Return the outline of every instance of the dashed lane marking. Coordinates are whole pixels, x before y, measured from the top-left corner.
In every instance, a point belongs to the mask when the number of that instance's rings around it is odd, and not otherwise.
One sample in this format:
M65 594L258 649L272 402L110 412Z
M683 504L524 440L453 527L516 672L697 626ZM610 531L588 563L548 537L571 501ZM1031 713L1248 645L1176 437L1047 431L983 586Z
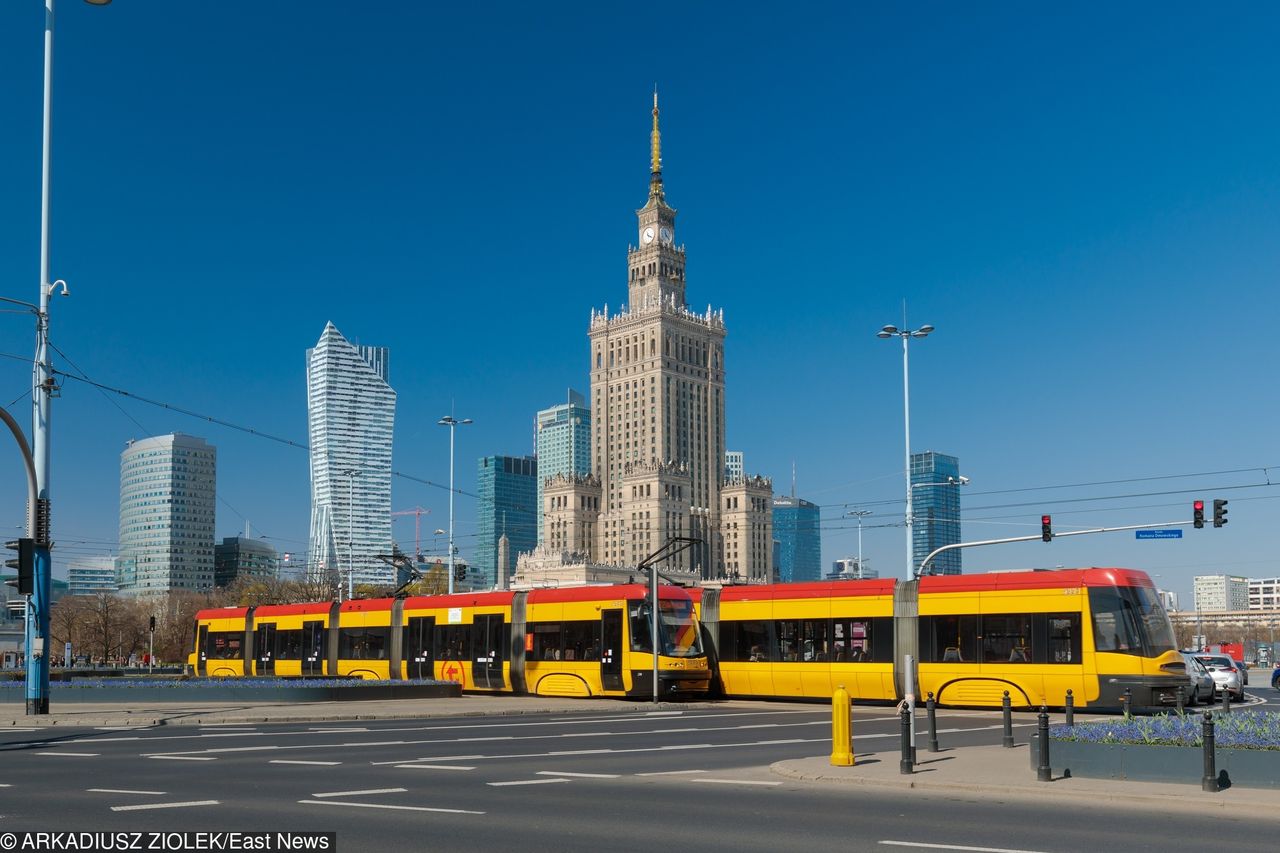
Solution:
M401 764L393 765L398 769L423 769L434 770L457 771L471 771L477 769L473 766L453 765L443 765L413 763L409 764Z
M38 752L34 754L38 755L67 757L98 757L100 753L87 753L73 752L51 751L49 752Z
M589 773L585 772L553 771L539 771L534 775L557 777L587 778L606 779L611 779L620 778L620 774Z
M332 800L299 800L298 803L331 806L367 808L453 814L483 815L487 812L469 810L426 807L357 802L348 802Z
M212 805L219 805L221 801L213 800L203 800L199 801L191 801L171 803L163 803L117 806L111 806L112 811L130 811L160 809L188 807Z
M389 761L371 762L371 766L375 766L394 765L398 766L411 764L415 762L434 762L457 761L482 759L486 756L478 755L448 756L443 756L412 759L401 759L393 761Z
M197 756L175 755L152 755L146 757L156 760L174 760L197 761L210 761L217 760L217 756Z
M558 783L566 783L571 780L564 778L548 778L544 779L522 780L499 782L490 782L485 784L495 787L517 786L543 784Z
M372 789L343 791L337 792L313 793L312 797L319 798L329 798L336 797L365 795L406 792L408 789L401 787L395 787L393 788Z
M136 790L122 789L112 789L90 788L85 792L122 794L149 795L164 795L168 792L160 791Z
M299 765L320 766L337 766L343 762L337 761L292 760L278 760L271 760L267 763L276 764Z
M998 848L975 846L954 845L934 843L882 840L877 843L884 845L919 848L964 851L971 851L971 853L1039 853L1041 852L1022 849Z

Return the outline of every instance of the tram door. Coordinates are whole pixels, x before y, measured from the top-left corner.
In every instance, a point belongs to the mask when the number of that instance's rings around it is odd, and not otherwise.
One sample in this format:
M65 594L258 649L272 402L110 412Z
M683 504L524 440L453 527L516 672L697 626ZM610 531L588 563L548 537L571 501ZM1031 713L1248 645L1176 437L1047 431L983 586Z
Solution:
M316 620L303 622L302 633L302 675L318 676L323 674L323 667L325 651L324 646L324 626L322 621Z
M503 614L475 615L472 630L472 650L474 655L473 672L473 682L477 688L500 689L504 687L503 666L504 645L503 638Z
M267 623L257 626L254 645L257 664L256 675L274 675L274 666L276 650L276 625L272 623Z
M203 624L199 626L196 646L197 652L197 675L202 676L207 676L208 672L207 664L208 640L208 626Z
M623 637L622 624L622 610L603 610L602 615L601 677L603 690L623 690L622 667Z
M434 677L432 647L432 640L435 617L410 617L407 622L403 653L406 664L406 676L411 679L429 679Z

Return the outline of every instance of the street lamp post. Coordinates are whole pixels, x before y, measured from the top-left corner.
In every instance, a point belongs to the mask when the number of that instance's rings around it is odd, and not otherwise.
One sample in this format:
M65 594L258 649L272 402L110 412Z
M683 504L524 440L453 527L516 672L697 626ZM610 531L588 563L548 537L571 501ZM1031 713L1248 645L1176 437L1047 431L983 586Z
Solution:
M905 523L906 531L906 579L910 580L914 578L912 523L912 498L910 460L909 391L908 340L912 338L923 338L934 331L934 326L926 324L915 330L899 329L892 325L885 325L876 336L885 339L895 337L902 338L903 354L904 417L905 448L904 452L905 464L906 498Z
M349 601L353 597L354 527L354 501L353 497L354 485L354 479L363 472L359 469L349 469L342 472L348 478L349 484L348 519L348 558L347 597Z
M471 419L457 419L451 415L439 419L438 424L449 428L450 440L450 472L449 495L449 529L448 552L448 593L453 595L454 589L454 450L454 434L457 426L471 424Z
M858 574L859 578L863 577L862 536L863 518L872 514L872 511L866 510L856 510L846 513L847 516L852 516L857 517L858 525Z

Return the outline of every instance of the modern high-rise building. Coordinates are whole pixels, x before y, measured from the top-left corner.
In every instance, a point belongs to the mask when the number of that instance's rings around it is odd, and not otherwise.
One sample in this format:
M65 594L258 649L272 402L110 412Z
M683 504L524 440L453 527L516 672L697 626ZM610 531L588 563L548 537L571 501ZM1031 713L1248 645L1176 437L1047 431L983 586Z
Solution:
M733 483L745 478L745 466L744 453L740 451L725 451L724 480L725 483Z
M351 344L331 322L327 324L316 346L306 351L311 493L311 522L307 565L309 577L339 583L350 574L354 584L393 584L396 571L376 556L392 554L391 507L391 462L396 393L388 383L388 349Z
M275 547L267 541L246 536L225 537L214 549L215 561L215 586L224 587L241 578L274 579L278 577L279 559Z
M780 560L775 573L778 581L783 583L820 580L822 571L820 524L820 507L806 500L792 496L774 496L772 503L773 525L773 536L779 543Z
M1272 577L1271 578L1253 579L1248 579L1248 610L1269 610L1280 609L1280 578Z
M537 544L537 496L539 477L539 461L533 457L515 457L497 455L483 457L478 461L477 480L478 505L477 512L477 538L472 564L476 586L491 587L497 582L499 541L505 533L509 541L508 555L513 564L506 567L506 576L510 577L514 569L514 561L520 553L532 551Z
M912 562L917 574L923 560L938 547L959 543L961 539L960 504L960 478L958 458L930 451L910 454L912 499ZM939 575L954 575L962 573L961 548L941 553L930 562L929 573Z
M538 412L535 423L535 449L537 460L537 499L535 505L537 520L537 541L540 545L544 540L543 486L545 479L561 474L568 476L590 474L590 446L591 426L590 411L582 394L570 388L566 402Z
M120 577L120 592L136 595L158 594L177 589L211 589L214 579L214 534L216 503L216 448L197 437L176 433L129 442L121 457L119 552L117 563L129 569Z
M1193 580L1193 593L1195 609L1200 612L1243 611L1249 609L1249 582L1247 578L1239 576L1211 575L1209 576L1196 576Z
M115 557L109 556L87 556L74 558L68 561L68 596L92 595L117 592L118 586Z
M592 310L588 333L590 338L591 474L587 477L556 477L554 488L544 483L543 510L568 540L587 544L578 534L589 530L592 547L587 560L606 565L635 565L679 536L698 540L698 544L662 563L674 571L697 571L704 579L726 575L730 561L742 577L767 577L771 567L769 493L758 478L737 495L723 496L725 456L725 325L722 311L691 312L686 301L686 250L676 239L676 211L667 204L663 181L657 100L655 95L651 136L651 165L648 199L637 215L637 245L628 248L628 304L616 312ZM726 548L727 532L735 544Z

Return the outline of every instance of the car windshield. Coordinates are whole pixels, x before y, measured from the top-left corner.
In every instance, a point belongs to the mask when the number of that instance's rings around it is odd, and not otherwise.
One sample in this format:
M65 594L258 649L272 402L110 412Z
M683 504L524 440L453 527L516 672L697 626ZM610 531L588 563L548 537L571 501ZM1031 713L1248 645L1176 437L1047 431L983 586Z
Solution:
M1093 625L1095 647L1097 651L1153 656L1177 648L1170 622L1153 589L1145 587L1092 587L1088 593Z
M697 621L694 617L692 602L688 600L661 599L659 610L659 628L661 635L661 654L673 657L695 657L702 654ZM652 616L648 601L631 603L630 611L632 650L652 652L653 646L650 640Z

